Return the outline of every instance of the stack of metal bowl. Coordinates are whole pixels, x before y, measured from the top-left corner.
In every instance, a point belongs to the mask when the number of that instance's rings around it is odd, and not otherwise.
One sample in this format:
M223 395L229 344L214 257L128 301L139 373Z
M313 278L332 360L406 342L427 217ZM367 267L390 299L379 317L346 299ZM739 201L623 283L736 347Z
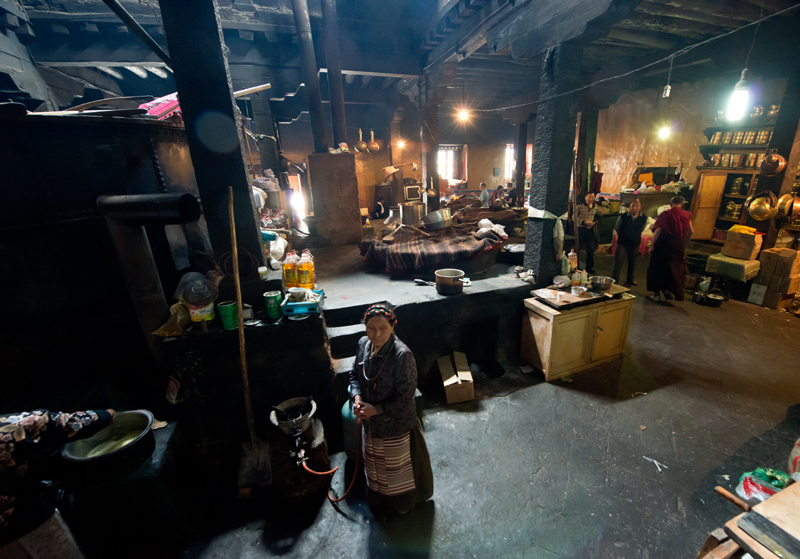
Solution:
M594 291L608 291L615 282L614 278L603 276L591 276L589 279L590 282Z

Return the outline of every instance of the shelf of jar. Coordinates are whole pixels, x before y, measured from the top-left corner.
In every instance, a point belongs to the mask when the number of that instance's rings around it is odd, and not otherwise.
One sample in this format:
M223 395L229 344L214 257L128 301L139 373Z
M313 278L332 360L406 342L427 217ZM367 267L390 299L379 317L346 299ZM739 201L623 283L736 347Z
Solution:
M757 167L727 167L719 166L703 165L699 165L695 168L700 171L707 170L725 171L727 172L731 171L738 172L745 174L759 173L760 169Z
M740 143L738 144L703 144L699 146L700 153L717 153L720 151L734 151L757 152L766 151L770 144L746 144Z
M740 125L718 126L709 127L703 130L704 135L710 138L715 132L736 132L740 131L742 132L763 130L775 128L774 127L775 122L774 120L775 119L760 123L749 123L745 125Z

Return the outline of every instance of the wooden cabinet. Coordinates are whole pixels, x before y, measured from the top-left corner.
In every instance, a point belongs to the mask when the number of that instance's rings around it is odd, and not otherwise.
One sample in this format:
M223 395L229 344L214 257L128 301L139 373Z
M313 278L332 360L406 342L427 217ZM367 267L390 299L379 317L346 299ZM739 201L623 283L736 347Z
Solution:
M632 312L634 296L626 293L620 298L578 307L568 310L557 311L534 298L524 300L527 312L523 319L521 349L522 359L542 371L548 381L618 358L623 355Z
M695 240L709 240L723 244L726 230L734 225L744 223L746 219L746 211L743 206L747 197L756 191L760 164L764 157L771 137L773 124L744 125L735 127L713 127L703 130L710 143L698 147L707 164L696 167L700 173L691 208Z

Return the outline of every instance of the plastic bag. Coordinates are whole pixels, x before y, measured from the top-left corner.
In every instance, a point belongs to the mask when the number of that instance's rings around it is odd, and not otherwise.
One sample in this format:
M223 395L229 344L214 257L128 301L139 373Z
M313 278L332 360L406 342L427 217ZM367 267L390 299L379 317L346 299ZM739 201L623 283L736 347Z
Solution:
M788 472L792 479L796 481L800 481L800 438L795 443L789 457L788 468Z
M789 475L782 471L768 468L757 468L751 472L746 472L741 476L740 481L736 488L736 492L742 499L755 499L762 501L775 494L784 488L789 481Z

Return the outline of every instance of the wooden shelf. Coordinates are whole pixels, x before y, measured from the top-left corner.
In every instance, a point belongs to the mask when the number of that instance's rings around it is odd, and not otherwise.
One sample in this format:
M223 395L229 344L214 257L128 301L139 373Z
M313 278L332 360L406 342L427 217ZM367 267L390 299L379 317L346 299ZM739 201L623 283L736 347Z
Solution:
M754 123L742 124L743 125L715 126L709 127L703 130L704 135L708 137L712 136L715 132L720 132L755 131L767 129L773 130L775 122L771 121L759 124Z
M740 218L734 218L718 216L717 220L724 221L734 222L738 223L740 220Z
M699 146L700 153L707 152L717 152L723 150L727 151L734 150L738 151L755 152L766 151L770 145L766 144L743 144L704 144Z
M732 198L745 199L749 196L747 195L741 195L727 194L723 194L723 197L726 198Z
M725 241L711 238L706 240L709 241L709 242L717 244L724 245Z
M743 174L751 174L760 172L760 169L757 167L733 167L711 166L697 165L696 169L700 171L708 171L713 170L738 173Z

